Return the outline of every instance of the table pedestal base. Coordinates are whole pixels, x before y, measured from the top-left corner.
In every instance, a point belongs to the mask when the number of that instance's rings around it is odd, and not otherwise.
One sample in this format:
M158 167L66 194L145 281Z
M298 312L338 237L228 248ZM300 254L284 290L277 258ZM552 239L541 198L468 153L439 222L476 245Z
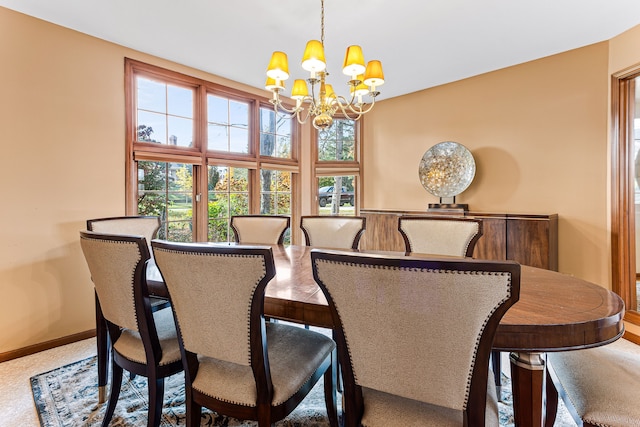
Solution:
M546 363L543 353L513 352L510 355L511 367L513 400L514 404L514 415L516 427L545 427L545 421L546 415L545 410L546 402L545 395L546 377L545 373Z

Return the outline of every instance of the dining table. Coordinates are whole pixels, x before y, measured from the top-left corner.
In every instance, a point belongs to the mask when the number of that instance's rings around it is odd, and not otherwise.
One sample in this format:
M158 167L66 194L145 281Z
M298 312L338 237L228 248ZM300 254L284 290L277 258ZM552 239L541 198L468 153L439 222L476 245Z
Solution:
M553 425L557 401L553 386L547 387L546 368L546 352L568 351L599 346L615 341L623 334L624 303L618 295L600 286L567 274L521 265L520 300L508 310L498 326L493 345L494 349L510 353L512 390L513 394L515 425L519 427L549 427ZM272 245L276 274L266 289L264 312L266 317L326 328L333 328L327 301L313 277L310 254L314 247L294 245ZM152 261L147 270L147 285L152 295L168 297L162 276ZM388 255L438 258L433 256L400 252L383 252Z

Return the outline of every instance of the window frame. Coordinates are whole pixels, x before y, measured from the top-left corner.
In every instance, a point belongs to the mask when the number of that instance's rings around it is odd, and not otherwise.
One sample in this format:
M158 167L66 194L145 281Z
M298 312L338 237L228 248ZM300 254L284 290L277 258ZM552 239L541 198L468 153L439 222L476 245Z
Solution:
M319 132L315 127L311 126L312 156L312 174L311 178L312 184L312 192L310 196L313 215L319 215L318 184L318 178L325 176L354 176L354 215L358 217L360 210L360 206L362 198L362 181L363 170L361 161L362 157L363 124L364 118L356 120L351 119L342 115L335 115L334 119L352 120L354 124L354 160L339 161L335 160L328 161L324 160L319 160L319 149L318 144Z
M611 141L611 183L612 187L611 210L611 249L612 271L612 290L618 294L623 299L626 308L624 321L640 327L640 311L635 310L637 306L637 296L635 290L637 277L636 268L636 247L635 240L636 230L635 215L634 164L633 152L634 140L633 129L633 113L635 106L635 79L640 77L640 65L611 75L612 112ZM640 344L640 335L626 329L624 338Z
M138 213L137 196L137 160L183 163L193 164L193 241L207 241L208 233L208 204L195 201L198 194L201 201L206 201L208 196L207 185L207 166L212 165L241 167L249 169L249 213L258 214L260 207L260 192L259 171L263 168L292 172L291 187L291 220L294 225L300 214L299 190L300 170L300 145L301 129L299 124L293 119L291 131L291 158L260 156L260 108L274 108L267 97L254 94L129 58L125 58L125 147L126 151L125 172L125 211L127 215L134 215ZM177 86L194 89L194 142L192 147L183 147L137 141L137 91L136 80L138 76L152 79ZM249 144L248 153L239 153L209 150L207 146L207 97L210 94L249 103Z

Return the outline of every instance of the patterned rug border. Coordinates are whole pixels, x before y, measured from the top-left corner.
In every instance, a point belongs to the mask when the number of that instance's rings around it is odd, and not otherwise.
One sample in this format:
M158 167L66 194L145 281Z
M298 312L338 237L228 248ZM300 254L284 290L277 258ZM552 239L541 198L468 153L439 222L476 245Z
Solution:
M106 404L97 405L97 381L96 356L92 356L31 377L30 380L34 401L41 427L70 427L74 426L93 427L101 425ZM146 424L147 419L148 401L147 379L139 376L130 381L125 372L119 401L110 425L114 427L132 427ZM320 381L299 407L286 418L276 423L276 427L327 427L322 384ZM164 403L161 423L161 427L173 427L185 425L184 385L184 374L180 373L165 379ZM223 416L204 408L202 414L201 426L218 427L256 427L258 422L250 421L241 421L234 418Z
M97 381L96 356L92 356L34 376L30 378L34 401L41 427L95 427L101 425L106 404L97 405ZM146 378L138 376L134 380L124 379L120 399L110 426L117 427L132 427L146 424L147 414L147 383ZM276 423L276 427L323 427L327 425L321 381L298 408L284 420ZM171 427L185 425L184 392L184 377L181 373L165 379L165 395L161 427ZM257 423L250 421L240 421L232 418L224 417L205 409L200 426L217 427L256 427ZM512 396L509 379L503 375L502 400L499 404L500 416L500 427L514 427L511 403ZM559 427L575 426L562 404L555 425Z

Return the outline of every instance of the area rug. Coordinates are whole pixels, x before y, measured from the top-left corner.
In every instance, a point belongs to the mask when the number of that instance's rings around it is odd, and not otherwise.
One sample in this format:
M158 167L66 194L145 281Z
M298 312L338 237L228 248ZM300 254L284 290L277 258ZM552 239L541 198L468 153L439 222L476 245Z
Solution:
M31 377L31 385L36 407L42 427L92 427L101 425L106 404L97 405L97 379L96 358L95 356ZM148 402L147 379L139 376L131 380L127 378L123 382L120 398L110 426L121 427L146 426ZM276 427L328 427L324 403L323 389L320 382L294 412L284 420L276 423ZM186 426L184 398L184 375L180 373L166 379L161 427ZM203 408L201 426L220 427L242 426L251 427L258 426L255 422L240 421L232 418L221 416ZM505 376L503 380L503 395L500 404L500 427L514 427L509 378ZM555 426L575 426L566 413L566 409L561 408Z

